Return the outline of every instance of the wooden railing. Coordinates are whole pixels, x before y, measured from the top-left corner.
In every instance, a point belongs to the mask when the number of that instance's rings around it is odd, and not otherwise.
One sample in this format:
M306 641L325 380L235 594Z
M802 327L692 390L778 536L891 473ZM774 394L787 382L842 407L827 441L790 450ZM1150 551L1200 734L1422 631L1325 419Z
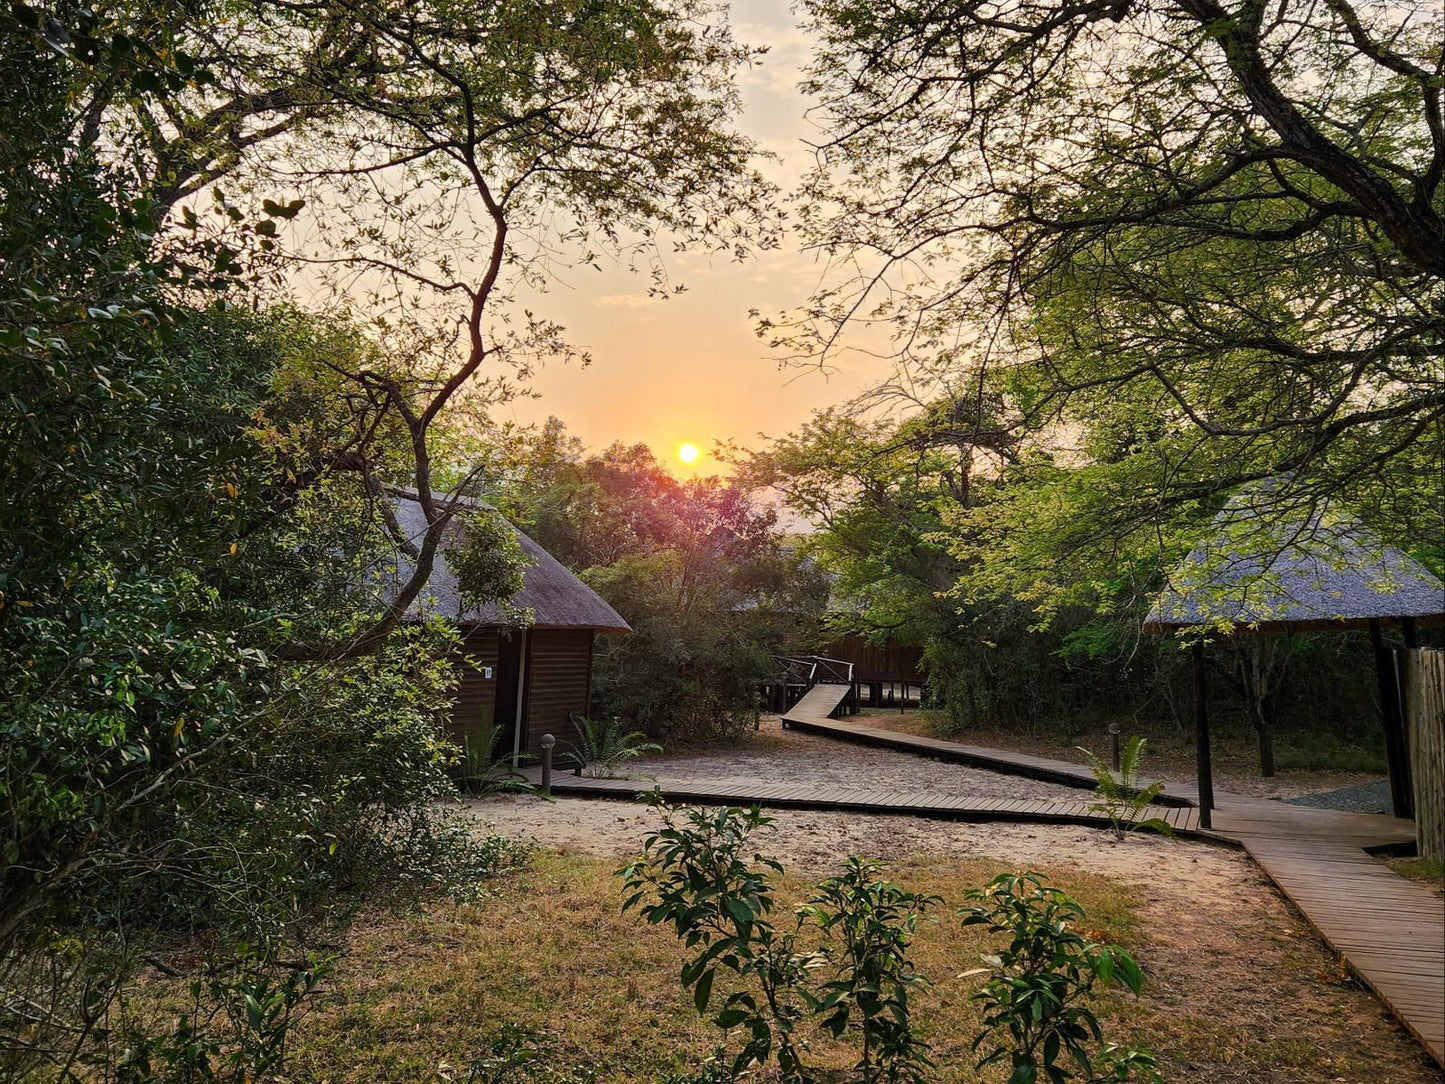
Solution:
M780 712L789 709L817 684L843 684L852 687L853 710L856 710L857 693L854 666L851 662L812 655L799 656L774 656L779 665L778 675L764 686L763 693L764 702L769 710Z
M901 713L909 707L922 707L926 699L926 687L922 681L860 679L856 663L817 655L787 656L773 656L778 664L776 676L764 683L760 690L761 702L767 711L780 713L788 710L817 684L836 684L849 686L851 691L841 710L845 714L858 714L865 701L871 707L896 706Z
M850 684L854 683L854 664L845 660L832 659L820 656L810 655L806 656L774 656L783 668L783 679L800 681L809 688L819 683Z

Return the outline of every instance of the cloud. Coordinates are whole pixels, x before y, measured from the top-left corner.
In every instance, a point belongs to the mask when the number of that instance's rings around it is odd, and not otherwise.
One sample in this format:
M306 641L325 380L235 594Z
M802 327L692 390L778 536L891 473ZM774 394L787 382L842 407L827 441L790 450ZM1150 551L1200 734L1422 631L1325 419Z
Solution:
M657 299L645 294L631 293L627 294L617 294L600 296L594 300L593 305L608 307L635 308L642 308L650 306L656 303Z

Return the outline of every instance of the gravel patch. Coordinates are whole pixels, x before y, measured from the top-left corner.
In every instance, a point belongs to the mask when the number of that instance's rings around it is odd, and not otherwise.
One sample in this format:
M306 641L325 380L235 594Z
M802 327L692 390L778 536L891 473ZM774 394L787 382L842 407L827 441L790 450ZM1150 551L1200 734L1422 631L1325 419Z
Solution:
M1283 799L1290 804L1316 808L1350 812L1385 813L1392 809L1388 781L1375 781L1324 792L1300 795Z

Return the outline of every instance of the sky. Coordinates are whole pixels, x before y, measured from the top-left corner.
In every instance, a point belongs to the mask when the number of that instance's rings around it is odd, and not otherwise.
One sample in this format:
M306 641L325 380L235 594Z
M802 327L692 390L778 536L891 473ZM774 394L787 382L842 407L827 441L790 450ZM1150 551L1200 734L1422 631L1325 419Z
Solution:
M740 264L727 257L685 254L669 261L669 277L686 284L687 292L660 302L647 298L647 278L624 269L575 270L545 295L544 314L566 326L570 340L592 353L590 367L558 363L540 367L530 385L541 397L500 407L499 417L536 424L555 414L593 451L616 441L646 443L680 475L719 473L720 465L710 454L715 441L731 439L746 447L761 447L759 433L778 437L804 423L813 410L846 401L883 375L858 356L840 359L831 373L785 368L754 333L749 309L770 313L804 302L817 282L821 265L789 237L781 250L758 254ZM812 152L803 141L817 131L804 115L808 103L796 86L810 47L786 0L733 0L732 24L739 41L771 47L761 66L742 74L740 84L745 108L738 127L781 160L764 164L764 172L787 189L812 165ZM677 448L689 441L703 453L690 469L678 460Z

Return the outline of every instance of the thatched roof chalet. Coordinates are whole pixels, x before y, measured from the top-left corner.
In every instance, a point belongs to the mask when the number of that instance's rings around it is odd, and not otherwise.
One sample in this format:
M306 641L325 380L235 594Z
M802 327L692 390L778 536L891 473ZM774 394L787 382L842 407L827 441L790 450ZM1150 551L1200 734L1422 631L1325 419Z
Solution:
M612 633L629 633L630 627L611 605L527 535L513 526L522 549L532 563L525 571L523 590L511 601L514 608L530 610L534 616L531 629L589 628ZM430 578L412 608L414 615L436 614L463 625L507 625L502 607L492 604L478 608L465 606L456 577L446 562L447 543L457 541L465 526L454 519L447 527ZM395 497L393 508L403 536L417 541L424 535L426 523L421 507L413 493L402 492ZM415 566L404 552L398 555L397 583L408 577Z
M1242 489L1215 518L1211 533L1170 573L1168 587L1156 600L1147 617L1144 631L1160 633L1193 627L1210 626L1269 632L1362 628L1371 622L1434 621L1445 619L1445 583L1401 549L1384 543L1375 533L1333 505L1318 506L1311 514L1280 517L1269 498L1275 486L1268 484Z

